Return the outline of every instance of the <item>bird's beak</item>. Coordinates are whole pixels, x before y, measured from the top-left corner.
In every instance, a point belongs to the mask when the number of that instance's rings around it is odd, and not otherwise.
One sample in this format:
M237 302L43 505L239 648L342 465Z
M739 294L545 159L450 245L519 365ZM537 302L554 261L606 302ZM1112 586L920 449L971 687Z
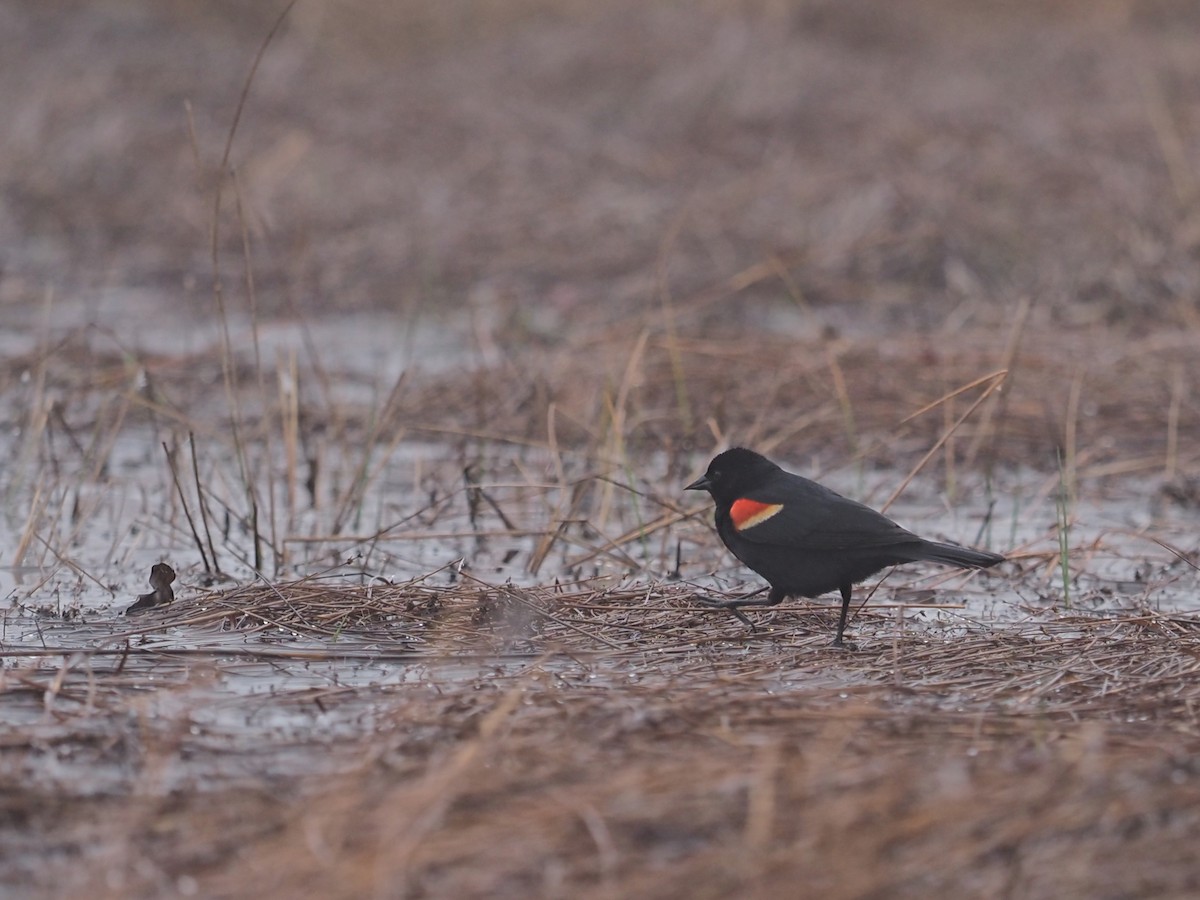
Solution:
M711 484L706 476L703 476L685 487L685 490L708 490L711 486Z

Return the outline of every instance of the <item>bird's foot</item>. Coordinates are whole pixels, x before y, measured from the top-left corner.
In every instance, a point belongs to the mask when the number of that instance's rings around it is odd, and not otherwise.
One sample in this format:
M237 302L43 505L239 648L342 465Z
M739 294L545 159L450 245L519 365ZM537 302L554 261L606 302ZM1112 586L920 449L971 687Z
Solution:
M722 600L706 597L697 597L698 602L712 609L718 609L725 610L731 613L747 626L752 633L758 630L756 626L737 605L739 601Z

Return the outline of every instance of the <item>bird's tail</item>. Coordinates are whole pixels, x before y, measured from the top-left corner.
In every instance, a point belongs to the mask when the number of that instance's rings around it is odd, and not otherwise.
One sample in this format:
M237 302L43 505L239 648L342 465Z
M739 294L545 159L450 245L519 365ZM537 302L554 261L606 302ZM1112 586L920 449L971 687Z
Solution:
M992 553L954 545L925 540L921 545L918 559L966 568L988 568L1004 561L1005 557Z

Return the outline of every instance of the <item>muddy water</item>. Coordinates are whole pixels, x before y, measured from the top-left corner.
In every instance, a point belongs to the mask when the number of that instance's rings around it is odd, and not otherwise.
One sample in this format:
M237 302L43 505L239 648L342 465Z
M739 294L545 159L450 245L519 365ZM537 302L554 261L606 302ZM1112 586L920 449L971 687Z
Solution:
M534 573L530 564L547 533L555 530L568 505L550 453L534 448L495 446L482 453L477 483L466 486L460 449L410 439L373 462L372 482L347 517L334 487L353 482L362 460L350 447L325 454L324 496L297 502L277 473L282 461L260 453L256 466L268 485L262 489L260 530L280 554L266 553L262 577L275 581L321 572L351 583L398 582L427 575L432 586L459 580L454 567L465 564L468 577L487 583L534 584L602 575L627 575L652 581L677 574L702 586L733 590L756 586L756 579L723 551L711 531L707 506L660 479L661 461L650 460L637 491L597 487ZM224 584L253 582L252 538L245 519L227 512L247 509L232 448L211 440L202 444L201 470L210 498L210 530L224 581L207 574L162 453L163 430L133 425L112 437L102 478L96 479L91 461L56 459L52 466L22 445L20 434L0 433L0 457L18 461L4 470L0 542L0 594L7 602L0 638L10 648L43 641L48 628L67 646L89 646L106 628L126 626L119 614L148 588L150 566L168 560L180 576L174 586L181 603ZM898 570L884 583L907 597L944 584L969 615L1004 618L1020 607L1063 597L1057 480L1037 472L1008 472L991 484L962 479L951 500L930 480L918 476L888 514L922 535L1021 556L1021 578L976 577L965 584L941 570ZM1167 548L1194 549L1198 513L1163 497L1160 478L1083 483L1069 508L1070 590L1075 597L1110 598L1115 606L1143 603L1184 612L1200 606L1196 571ZM807 473L848 495L879 506L905 473L839 471ZM680 508L702 511L605 553L615 539ZM195 486L184 484L192 517L196 519ZM54 630L53 622L71 621L70 629ZM683 567L674 574L677 548ZM487 502L470 496L477 487Z
M646 585L677 576L705 591L757 588L757 579L725 554L712 531L708 505L665 477L666 461L650 455L633 472L613 466L612 478L634 490L595 480L573 485L600 470L594 461L547 449L484 441L404 439L368 448L315 435L323 464L314 490L288 483L284 439L248 442L246 462L259 498L265 557L256 573L242 464L229 432L227 402L218 383L199 391L184 420L138 407L122 418L120 398L138 374L106 393L38 392L36 371L0 402L0 742L0 784L19 785L32 806L118 798L118 803L229 791L271 791L361 768L381 752L394 770L412 773L467 725L472 702L484 709L515 686L545 688L532 702L557 703L558 688L585 693L602 687L637 708L635 691L690 684L699 666L707 677L743 672L764 695L849 697L879 685L774 639L796 616L753 613L763 626L753 642L727 614L693 615L696 653L614 652L601 645L531 654L436 652L405 624L322 639L276 627L247 631L122 614L148 586L150 567L165 560L178 572L173 610L197 609L224 587L320 574L328 581L363 587L418 579L434 589L463 582L521 586L594 578ZM951 497L933 470L917 477L889 514L921 535L1013 553L1016 563L971 576L914 568L895 571L870 602L916 628L933 623L948 630L1023 619L1063 599L1055 477L1031 471L1005 472L992 484L962 477ZM1200 608L1197 573L1161 545L1195 549L1196 510L1162 498L1158 478L1082 482L1068 512L1072 602L1092 613L1148 605L1187 613ZM462 336L435 327L397 352L394 322L358 322L261 329L260 354L286 359L312 341L322 347L333 403L377 409L406 365L463 364ZM185 435L193 427L221 579L207 572L161 446L177 447L188 510L198 513ZM178 356L213 351L219 336L156 321L149 306L126 337ZM792 468L878 507L907 473L844 468L818 472ZM0 885L23 883L46 851L37 845L0 868ZM0 845L28 846L21 825L0 826ZM9 333L0 337L15 353L47 341ZM58 821L35 837L46 846L70 840ZM61 413L64 420L36 431L30 409ZM247 329L234 329L238 358L252 358ZM663 520L642 538L620 539Z
M493 583L533 584L568 578L630 573L651 580L674 573L676 549L682 550L683 578L735 590L755 579L720 549L703 513L611 550L611 542L649 522L704 503L664 479L665 460L650 457L634 472L612 466L613 480L637 479L632 490L594 482L572 509L573 484L599 471L596 462L542 448L456 438L443 444L415 434L378 439L374 447L305 433L297 452L319 460L319 474L310 493L303 457L289 470L288 441L277 423L266 433L253 430L260 408L290 397L292 368L322 371L319 408L379 410L402 374L469 367L487 361L489 324L477 312L454 319L412 314L343 316L304 322L253 322L233 313L224 329L207 314L192 321L155 295L124 291L7 310L0 352L39 359L37 348L71 346L70 354L40 354L60 382L35 363L0 407L0 595L10 606L0 631L6 646L37 639L33 615L78 617L105 627L142 592L152 564L168 560L179 573L176 591L185 603L192 588L211 585L193 535L198 510L186 434L195 433L200 477L210 495L208 531L222 572L239 582L286 579L319 571L358 581L411 579L464 560L472 577ZM1030 471L1004 471L989 485L973 474L960 477L949 497L940 474L931 470L915 478L889 513L908 528L930 537L1029 555L1021 580L977 579L956 595L974 616L1003 616L1009 608L1062 595L1056 476ZM1193 551L1200 511L1164 498L1161 475L1081 481L1070 506L1068 539L1074 594L1111 594L1114 603L1142 602L1192 610L1198 602L1195 572L1160 544ZM265 375L240 392L236 413L220 382L196 386L179 415L171 415L147 384L153 381L134 365L107 390L71 390L87 373L69 375L71 354L152 356L212 374L195 361L221 359L227 336L230 358ZM878 507L906 474L847 466L824 471L791 468ZM254 485L267 552L255 572L246 481ZM536 550L565 515L576 519L532 572ZM887 585L921 590L942 581L899 572ZM175 447L189 522L162 448ZM245 453L236 453L229 417L244 419ZM435 584L453 579L446 570L430 579ZM141 402L122 405L132 389ZM477 482L463 482L469 464Z
M115 427L112 408L93 397L94 434L74 434L74 448L61 427L30 436L29 402L88 418L69 398L35 391L35 372L0 412L13 426L0 431L0 498L0 580L4 718L10 727L53 745L67 714L76 739L58 764L41 765L30 777L61 780L84 763L97 773L96 791L133 776L78 742L81 722L104 732L108 709L119 709L130 732L170 746L173 730L185 729L202 747L185 767L163 764L162 779L195 779L237 757L233 769L256 775L349 764L327 748L343 737L387 728L397 694L525 677L531 657L438 658L398 634L388 643L349 633L332 643L269 630L252 634L184 627L161 628L121 614L147 587L150 566L166 560L178 571L176 606L193 604L224 584L285 580L317 572L362 586L420 578L435 587L463 579L518 586L608 575L649 582L677 574L702 589L741 590L759 583L718 546L705 505L663 478L664 460L647 458L632 489L592 482L573 508L574 481L596 471L594 463L563 454L564 472L548 449L476 441L468 461L461 446L405 438L391 447L323 446L321 479L312 494L287 483L282 437L247 451L262 510L259 527L270 547L261 573L254 572L242 466L226 428L213 427L198 436L199 466L209 499L210 531L225 581L207 574L160 444L180 447L184 494L195 517L196 495L181 425L169 418L130 417ZM937 570L901 570L889 577L874 603L905 606L915 621L1006 621L1063 599L1056 477L1016 470L987 483L963 477L949 498L933 473L916 478L889 514L919 534L1015 554L1021 561L969 580ZM1146 605L1189 613L1200 608L1197 572L1162 545L1194 550L1197 511L1163 498L1158 477L1082 482L1069 509L1070 594L1090 611ZM259 353L279 359L319 344L344 403L379 404L403 369L465 363L463 335L432 324L397 349L395 322L339 322L259 329ZM219 345L219 335L157 320L149 307L126 339L182 356ZM794 469L878 507L906 473L847 468L822 472ZM540 659L537 670L615 682L631 677L625 661ZM252 357L250 328L234 323L235 355ZM665 516L676 520L641 539L613 542ZM564 516L573 518L535 568L540 548ZM195 416L225 403L216 387L197 403ZM367 489L347 500L366 471ZM679 509L703 509L692 519L676 516ZM474 483L464 482L465 462L472 464ZM249 739L270 753L248 754Z
M654 582L672 576L678 547L683 563L679 575L703 589L738 590L756 587L758 582L719 547L702 504L653 479L637 486L644 496L612 490L602 529L579 513L534 573L530 564L547 532L554 530L564 507L549 454L535 449L495 448L477 485L504 515L507 524L487 504L470 501L454 449L412 442L397 448L341 533L331 532L337 504L331 500L282 517L273 531L287 558L268 556L267 581L318 573L346 584L396 583L424 576L433 587L463 580L520 586L607 575ZM28 527L28 503L36 496L42 511L20 564L0 566L0 593L8 600L0 630L4 647L112 647L122 633L141 624L121 614L147 587L150 566L165 559L179 572L176 605L200 602L207 591L257 578L249 563L251 536L241 524L225 522L213 538L225 581L207 575L161 456L148 451L162 436L147 429L127 428L113 441L107 478L88 484L82 471L50 479L33 474L10 490L9 513L0 524L0 558L10 563ZM1010 472L994 485L961 483L952 502L919 477L888 512L917 533L1014 554L1021 562L970 579L938 569L900 569L886 579L879 601L923 607L923 617L935 616L938 600L954 605L946 616L1000 621L1024 617L1030 609L1063 600L1056 483L1045 475ZM1084 485L1070 508L1070 595L1090 608L1125 609L1141 605L1184 612L1200 608L1197 571L1167 550L1194 546L1195 512L1162 499L1153 480ZM821 474L824 483L878 506L904 474L892 472L852 473L842 471ZM236 649L237 637L180 630L154 636L155 649ZM604 554L611 540L671 512L670 503L704 511ZM206 459L207 469L224 479L237 470L235 459ZM213 494L232 509L245 502L234 487ZM347 461L338 477L352 478L353 462ZM360 653L390 652L368 645Z
M382 735L405 726L397 708L433 699L450 686L476 682L485 690L498 690L524 676L532 660L514 658L483 661L395 661L347 657L257 659L162 655L147 657L8 658L0 675L7 742L43 748L44 752L17 756L25 784L52 793L104 795L136 788L154 793L201 788L207 780L230 782L342 771L363 764L358 748L363 736ZM12 665L19 665L25 682L37 682L41 690L25 690L11 678ZM406 740L417 739L410 722Z

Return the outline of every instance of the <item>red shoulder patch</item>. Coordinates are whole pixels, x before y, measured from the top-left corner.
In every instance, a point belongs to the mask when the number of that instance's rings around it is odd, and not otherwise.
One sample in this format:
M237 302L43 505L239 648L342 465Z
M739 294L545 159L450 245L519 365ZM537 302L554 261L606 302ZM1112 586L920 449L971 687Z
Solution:
M739 498L731 506L730 515L735 528L740 531L748 529L760 524L775 515L783 509L783 504L770 504L743 498Z

